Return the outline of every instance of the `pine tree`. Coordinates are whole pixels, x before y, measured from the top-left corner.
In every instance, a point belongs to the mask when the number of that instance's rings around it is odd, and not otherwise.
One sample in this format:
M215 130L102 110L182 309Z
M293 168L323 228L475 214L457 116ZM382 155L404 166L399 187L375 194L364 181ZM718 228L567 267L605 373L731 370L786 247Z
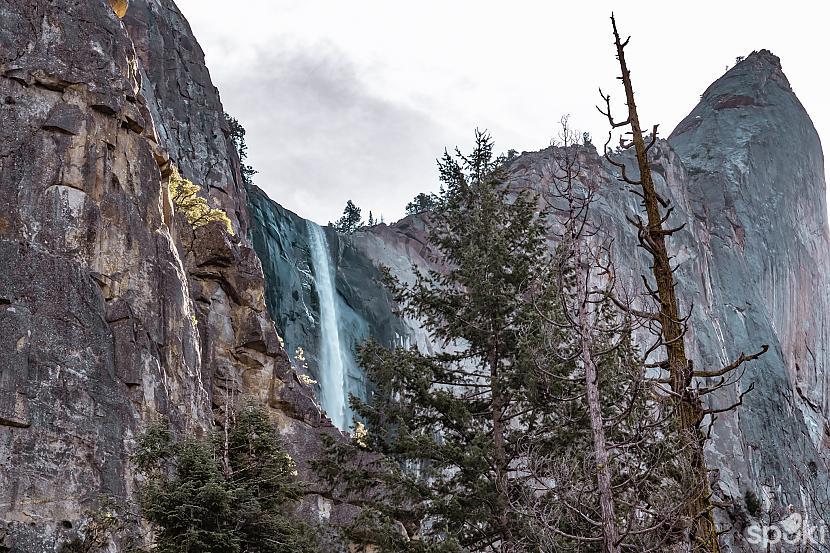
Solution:
M352 200L348 200L342 216L334 225L337 231L344 234L351 234L363 226L363 222L360 208L355 205Z
M382 551L518 551L532 533L525 518L512 507L516 498L525 496L532 483L522 476L526 458L523 445L529 436L545 448L559 439L553 398L557 385L552 376L568 373L569 366L549 367L546 375L532 369L540 326L539 313L554 310L545 233L545 214L539 212L536 199L525 193L513 193L505 187L504 158L494 156L490 135L477 131L475 148L469 156L445 153L438 166L442 184L442 207L436 214L429 241L436 252L435 260L447 270L418 273L414 285L395 284L396 296L406 313L421 320L436 344L443 344L447 352L427 355L413 349L388 350L371 342L360 349L360 361L375 390L369 403L352 398L353 406L369 431L351 446L330 443L329 457L316 468L344 493L357 493L366 499L366 509L348 534L354 543L378 545ZM381 455L359 457L354 448Z
M292 504L301 497L302 487L298 482L294 463L284 451L264 408L247 403L237 412L225 440L187 438L178 442L166 424L154 424L140 439L134 461L147 480L138 493L143 515L157 530L157 541L152 551L166 553L316 553L320 550L311 528L291 515Z
M371 212L370 210L367 225L370 227L372 227L376 225L376 222L373 216L372 210Z
M433 211L439 208L441 200L438 196L431 194L419 193L412 201L407 204L406 209L406 213L410 215Z
M237 152L240 162L240 169L243 183L246 187L253 185L253 176L258 173L252 166L245 163L248 156L246 138L246 130L237 119L225 113L225 118L229 128L229 136Z

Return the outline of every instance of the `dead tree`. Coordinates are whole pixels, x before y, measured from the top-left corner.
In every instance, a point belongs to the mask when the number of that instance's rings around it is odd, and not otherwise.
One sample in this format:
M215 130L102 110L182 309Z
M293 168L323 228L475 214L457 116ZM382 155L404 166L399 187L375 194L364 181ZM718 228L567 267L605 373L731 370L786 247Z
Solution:
M608 119L611 129L604 149L606 159L621 171L619 179L630 186L630 191L640 198L640 205L645 214L645 220L640 216L628 217L630 223L636 228L639 245L647 252L651 260L653 284L643 279L648 293L657 309L653 312L642 311L637 314L655 322L660 336L659 348L665 351L666 357L653 365L668 373L661 383L668 386L665 391L673 400L675 422L679 430L685 433L689 441L690 463L699 492L686 507L686 515L690 521L690 538L694 552L719 552L718 535L713 513L713 503L704 452L706 434L701 426L705 418L736 408L753 386L741 393L734 404L721 408L707 408L702 401L703 396L738 381L729 377L746 363L759 357L769 349L765 344L760 351L751 355L741 354L735 361L715 370L696 370L687 355L685 345L685 335L689 314L681 315L676 289L675 272L667 246L667 239L683 229L685 224L673 227L668 223L673 210L670 200L656 191L648 153L657 141L657 125L654 126L647 141L639 120L630 73L625 58L625 48L631 38L621 41L613 14L611 17L617 58L619 62L628 111L627 119L616 122L611 113L610 96L600 92L605 106L596 108ZM634 147L638 170L638 176L629 176L625 162L613 158L609 146L614 129L629 128L625 135L620 137L620 148L624 150ZM695 378L718 378L715 385L700 387L695 384Z
M556 160L553 174L554 197L564 202L563 206L551 205L552 210L563 217L563 227L560 239L561 259L572 268L576 278L573 286L568 287L561 281L559 287L563 292L563 299L567 297L564 293L566 288L570 288L570 302L564 299L563 313L567 322L575 333L577 355L581 364L596 473L596 485L600 508L604 553L620 553L620 539L615 508L610 459L602 411L598 371L594 358L594 326L592 320L592 281L595 277L595 265L591 260L591 252L586 242L593 233L588 224L588 209L593 198L593 190L584 187L582 195L576 191L576 179L580 177L581 170L574 147L576 135L569 129L568 118L563 116L561 138L563 155Z
M556 276L557 301L553 310L542 314L550 339L538 353L537 371L545 376L549 365L574 367L570 374L552 376L551 386L562 391L556 400L560 405L564 447L543 453L541 447L529 446L524 471L533 494L512 507L523 512L536 530L538 550L601 551L607 553L664 551L678 540L679 507L688 500L687 478L677 478L675 434L670 420L631 338L638 319L609 300L607 291L616 287L610 241L589 217L596 190L583 173L581 159L588 151L575 145L579 135L570 130L564 117L558 146L543 178L547 208L554 222L550 230L557 244L556 267L549 272Z

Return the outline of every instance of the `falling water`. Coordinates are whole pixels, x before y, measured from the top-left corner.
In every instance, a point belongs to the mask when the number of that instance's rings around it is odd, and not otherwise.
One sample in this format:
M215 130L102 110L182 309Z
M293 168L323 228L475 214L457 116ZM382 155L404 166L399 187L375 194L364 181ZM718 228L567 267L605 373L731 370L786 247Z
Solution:
M321 403L334 425L343 430L348 430L349 421L349 411L346 401L348 391L344 358L345 353L341 341L334 284L327 242L324 232L320 226L308 220L309 241L311 249L311 259L314 271L320 314L319 372L321 392Z

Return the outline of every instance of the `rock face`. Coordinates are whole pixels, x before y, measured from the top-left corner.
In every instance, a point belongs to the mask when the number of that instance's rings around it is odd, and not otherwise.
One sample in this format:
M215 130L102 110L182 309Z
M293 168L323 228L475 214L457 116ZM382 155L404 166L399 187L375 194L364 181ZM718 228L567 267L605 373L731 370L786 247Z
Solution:
M729 507L718 514L725 527L732 526L726 541L733 551L748 548L740 533L751 520L745 497L749 491L761 499L764 520L774 522L787 515L787 507L827 518L830 510L825 459L830 439L828 421L828 298L830 283L825 270L830 262L822 150L817 133L783 73L778 58L767 51L754 52L705 91L701 102L653 152L657 186L676 206L673 223L687 225L668 245L678 264L679 295L686 309L693 306L689 350L698 367L718 368L769 343L770 351L747 369L735 385L706 398L714 408L729 405L753 383L755 388L738 411L718 415L707 454L711 465L719 469L718 493ZM258 193L253 196L255 246L265 265L269 309L294 340L310 340L315 311L300 270L306 257L301 220L259 197ZM429 218L411 216L390 226L383 225L339 239L336 251L349 251L372 262L338 263L338 282L368 282L374 278L371 265L389 267L394 275L407 282L413 278L413 264L422 270L430 268L427 241ZM614 169L590 146L580 151L587 181L599 191L592 215L613 240L616 268L627 288L634 291L650 268L625 217L637 212L636 197L622 188ZM556 147L520 156L510 165L510 186L548 194ZM406 340L428 351L436 347L416 321L407 320ZM349 301L354 311L365 313L367 328L379 328L385 319L371 320L376 315ZM636 174L634 159L624 156L631 174Z
M249 194L252 242L261 260L266 278L266 302L287 350L298 367L305 366L308 375L319 381L321 364L320 354L321 330L318 279L312 262L307 221L270 200L259 188L253 187ZM409 334L409 328L394 314L393 301L383 284L378 259L367 256L356 244L358 237L373 237L374 233L361 232L349 237L341 237L330 227L325 227L325 233L334 272L338 319L341 338L348 355L354 356L355 348L370 337L389 347L402 343ZM353 363L347 364L349 392L362 397L366 394L366 383L362 374Z
M690 355L697 367L720 368L744 352L754 352L769 343L770 351L747 369L735 385L705 398L713 408L728 406L753 383L754 389L736 412L720 414L712 429L712 439L707 454L711 466L719 469L719 493L732 507L719 513L723 524L734 523L729 541L736 548L747 547L739 535L749 520L745 498L747 491L759 496L773 523L785 516L789 504L798 512L826 518L830 510L827 498L827 405L828 279L824 268L830 264L823 159L819 138L808 116L791 89L777 57L766 51L753 53L713 84L703 95L700 103L666 140L658 142L653 155L658 189L674 201L673 225L686 224L668 243L678 265L679 294L686 310L693 306L689 337ZM648 261L639 250L625 215L637 213L636 197L615 180L616 171L596 155L592 148L582 152L590 182L600 190L593 216L613 238L617 270L627 279L629 289L637 289L638 274L649 274ZM555 148L521 156L511 166L511 185L545 192ZM636 174L636 164L628 157L629 174Z
M688 218L696 222L690 243L697 244L699 252L684 273L687 300L697 305L694 342L701 358L713 365L724 359L724 351L734 354L768 342L772 350L747 371L738 386L743 389L754 381L755 389L737 413L723 416L715 426L711 460L721 468L722 486L734 497L748 488L780 510L792 503L798 512L813 511L826 522L830 508L827 495L828 395L828 341L830 334L828 322L830 283L826 269L830 265L823 156L819 137L783 73L778 58L764 50L748 57L706 90L699 105L673 131L667 142L680 159L685 172L683 189L688 206ZM713 398L714 402L727 403L732 397Z
M122 22L107 0L0 0L0 403L0 551L22 553L54 552L76 537L103 495L119 503L132 497L135 481L129 457L136 435L147 422L166 416L179 431L200 434L244 395L268 403L296 458L308 458L301 449L319 449L319 433L334 433L314 402L312 391L297 379L266 309L261 266L247 239L247 200L219 97L209 77L201 50L172 0L133 0ZM202 185L210 203L227 211L236 236L214 223L194 230L172 208L166 182L174 164L186 178ZM309 509L323 499L310 496Z

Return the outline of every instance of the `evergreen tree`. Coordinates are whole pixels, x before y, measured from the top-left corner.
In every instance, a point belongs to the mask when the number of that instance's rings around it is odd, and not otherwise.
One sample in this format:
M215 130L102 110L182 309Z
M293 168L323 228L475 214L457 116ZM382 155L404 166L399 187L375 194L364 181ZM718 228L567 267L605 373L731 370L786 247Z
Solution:
M371 227L376 225L376 222L373 216L373 214L370 210L368 220L367 226Z
M148 478L138 494L144 517L159 528L154 551L161 553L219 553L240 551L240 540L238 535L232 531L233 509L233 495L215 461L213 448L209 442L190 439L175 443L167 426L157 425L150 428L139 442L139 451L136 458L137 466Z
M144 517L157 528L157 541L152 551L160 553L313 553L320 551L310 527L290 516L291 505L301 496L302 487L297 481L294 463L283 450L265 410L250 403L238 411L225 440L198 439L190 438L177 442L165 424L154 424L140 439L135 459L138 467L148 478L138 494Z
M555 377L568 373L568 365L548 367L544 374L532 367L541 327L539 313L555 310L556 300L550 293L544 218L535 199L524 193L513 194L505 187L504 158L493 156L493 143L489 135L477 131L475 148L469 156L445 153L438 166L443 186L441 203L430 238L438 263L447 270L418 273L413 285L394 284L397 297L407 314L420 319L436 343L445 344L447 353L426 355L414 349L388 350L371 342L360 349L360 361L376 390L368 403L352 398L354 410L366 423L368 432L352 445L330 443L329 456L317 468L345 493L357 493L367 498L365 511L348 534L353 542L378 546L383 551L518 551L532 533L525 518L511 506L517 498L524 497L532 483L522 476L526 458L523 445L529 435L544 448L558 439L554 395L557 388ZM379 454L354 464L355 448Z
M258 173L252 166L245 163L248 156L247 152L246 133L245 129L238 120L226 113L225 118L229 128L230 134L230 138L237 152L240 162L240 168L243 184L250 187L253 183L253 176Z
M406 209L406 213L409 215L433 211L439 208L441 200L439 196L432 194L419 193L412 201L407 204Z
M348 200L342 216L334 225L337 231L344 234L351 234L363 226L363 222L360 208L355 205L352 200Z

